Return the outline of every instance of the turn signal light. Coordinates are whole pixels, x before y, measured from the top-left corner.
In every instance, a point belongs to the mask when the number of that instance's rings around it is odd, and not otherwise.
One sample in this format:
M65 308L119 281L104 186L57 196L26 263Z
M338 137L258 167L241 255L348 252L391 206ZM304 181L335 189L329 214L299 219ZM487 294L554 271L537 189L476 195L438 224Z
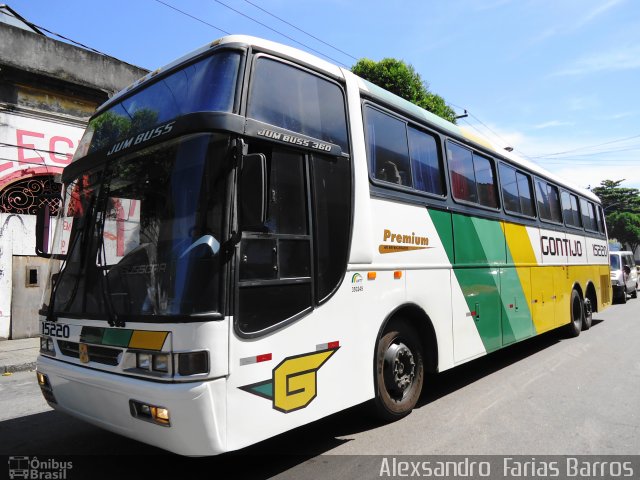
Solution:
M196 352L180 353L177 355L178 359L178 372L181 376L185 376L199 374L205 374L209 372L209 360L207 351L200 351Z

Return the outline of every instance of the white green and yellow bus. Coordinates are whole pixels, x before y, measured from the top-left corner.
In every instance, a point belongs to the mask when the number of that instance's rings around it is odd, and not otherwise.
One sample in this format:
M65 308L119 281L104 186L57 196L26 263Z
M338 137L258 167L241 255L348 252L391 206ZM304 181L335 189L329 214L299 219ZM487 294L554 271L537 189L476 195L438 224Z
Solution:
M427 384L425 374L441 372L543 332L561 328L571 337L590 327L593 314L611 303L606 230L599 198L504 150L472 137L463 130L334 65L295 49L253 37L226 36L148 75L101 106L90 121L74 160L63 172L63 202L56 219L44 209L38 215L38 252L52 258L48 289L41 310L41 348L36 375L50 406L119 434L185 455L210 455L238 449L372 399L382 417L392 420L410 413Z

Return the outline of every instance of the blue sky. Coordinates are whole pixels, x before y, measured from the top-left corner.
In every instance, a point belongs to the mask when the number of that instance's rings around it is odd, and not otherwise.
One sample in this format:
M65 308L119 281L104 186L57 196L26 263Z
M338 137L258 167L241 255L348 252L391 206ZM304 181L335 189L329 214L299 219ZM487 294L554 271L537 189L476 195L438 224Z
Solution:
M376 60L393 56L412 64L433 90L460 112L466 108L471 116L458 123L498 145L515 147L515 151L583 187L598 185L602 179L626 179L623 185L640 189L640 1L634 0L422 0L390 1L306 0L110 0L105 2L29 0L6 0L9 5L32 22L128 62L152 70L224 34L214 26L231 33L255 35L327 55L336 63L351 66L357 58L366 57ZM338 51L271 16L265 10L343 51ZM201 21L178 12L162 3L174 6ZM262 26L236 12L247 15L273 29Z

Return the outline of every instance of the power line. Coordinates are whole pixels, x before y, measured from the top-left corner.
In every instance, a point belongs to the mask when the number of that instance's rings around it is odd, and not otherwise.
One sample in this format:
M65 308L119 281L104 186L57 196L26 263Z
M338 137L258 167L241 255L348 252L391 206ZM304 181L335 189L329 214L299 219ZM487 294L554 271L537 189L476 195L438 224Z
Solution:
M117 61L123 63L128 63L94 48L82 43L60 34L22 18L21 17L21 21L33 28L41 30L76 45L100 55Z
M533 157L531 158L544 158L554 156L563 155L567 153L570 153L578 151L597 147L625 141L637 138L640 138L640 135L636 135L627 137L598 144L582 147L577 148L560 152L551 153Z
M12 147L24 149L33 151L37 153L41 152L43 153L47 153L56 155L65 156L70 155L69 153L65 153L48 150L41 149L13 144L8 143L0 142L0 146L3 147Z
M305 44L296 40L293 38L269 26L264 23L259 21L252 17L243 13L224 3L219 0L213 0L217 3L254 22L294 42L299 45L324 57L346 68L348 68L345 64Z
M243 0L246 2L271 16L312 38L333 49L357 61L359 59L352 55L338 48L333 45L326 42L319 38L304 30L276 15L248 0Z
M197 17L175 7L161 0L155 0L156 2L161 4L178 12L188 17L222 32L226 35L230 35L230 33L220 28Z
M558 158L558 156L554 157L550 156L546 157L534 157L540 161L559 160L563 160L571 158L586 157L601 156L613 154L621 152L637 151L640 150L640 146L631 146L629 147L609 150L605 150L589 153L579 154L568 157L562 157ZM637 162L640 162L638 158Z

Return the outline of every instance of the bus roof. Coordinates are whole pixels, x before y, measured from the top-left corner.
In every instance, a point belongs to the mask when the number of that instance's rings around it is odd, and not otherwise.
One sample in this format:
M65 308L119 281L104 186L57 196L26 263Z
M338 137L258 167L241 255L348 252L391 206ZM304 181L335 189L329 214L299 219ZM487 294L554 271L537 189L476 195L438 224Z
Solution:
M472 133L468 130L452 123L368 81L354 75L358 80L360 90L413 117L431 124L455 137L462 138L471 143L489 150L495 154L538 175L600 203L599 198L589 190L577 186L560 178L536 164L520 156L496 146L486 139ZM240 35L230 35L218 39L199 48L154 71L149 73L125 89L115 95L97 109L96 114L107 109L132 90L145 83L160 73L170 70L203 54L212 48L224 45L235 45L252 46L269 51L276 52L338 78L343 78L347 75L353 75L349 70L343 69L316 56L293 47L252 36Z

